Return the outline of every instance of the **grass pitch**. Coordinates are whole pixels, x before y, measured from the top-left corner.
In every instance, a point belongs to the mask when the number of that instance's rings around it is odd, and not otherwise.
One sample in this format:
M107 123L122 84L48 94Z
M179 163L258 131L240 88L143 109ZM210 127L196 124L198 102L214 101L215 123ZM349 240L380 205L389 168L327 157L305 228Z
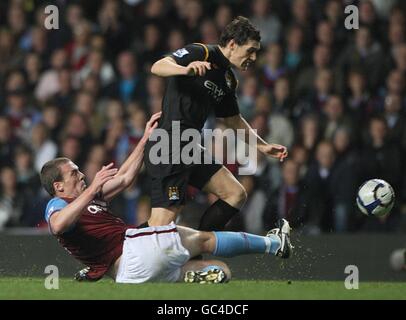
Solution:
M377 282L360 282L358 290L346 290L343 282L321 281L293 281L289 283L285 281L250 281L234 280L229 283L217 285L212 284L206 285L177 283L173 284L163 283L150 283L138 285L116 284L110 280L104 280L94 283L84 283L65 278L59 280L59 290L47 290L44 284L45 278L26 278L11 277L7 278L0 278L0 299L92 299L125 299L158 300L162 299L171 300L216 300L229 299L248 300L252 299L267 300L296 299L321 299L326 300L349 299L406 299L406 287L404 283Z

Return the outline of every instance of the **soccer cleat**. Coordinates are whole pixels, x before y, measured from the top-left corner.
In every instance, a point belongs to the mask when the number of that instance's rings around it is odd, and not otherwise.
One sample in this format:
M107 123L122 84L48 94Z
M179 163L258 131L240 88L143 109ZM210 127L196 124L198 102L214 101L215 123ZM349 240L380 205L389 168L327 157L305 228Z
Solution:
M85 267L85 268L77 272L74 277L74 280L81 281L83 281L88 280L87 275L87 274L90 270L90 268L89 267Z
M224 271L222 269L218 268L213 268L208 270L190 271L186 271L184 278L184 282L189 283L198 283L202 284L209 283L221 283L226 282L226 275Z
M281 245L280 247L275 254L277 256L281 258L285 259L289 258L292 254L294 248L291 243L290 238L290 234L291 228L287 220L283 219L279 219L277 223L277 228L275 228L269 231L267 235L273 234L279 236L279 237L281 241Z

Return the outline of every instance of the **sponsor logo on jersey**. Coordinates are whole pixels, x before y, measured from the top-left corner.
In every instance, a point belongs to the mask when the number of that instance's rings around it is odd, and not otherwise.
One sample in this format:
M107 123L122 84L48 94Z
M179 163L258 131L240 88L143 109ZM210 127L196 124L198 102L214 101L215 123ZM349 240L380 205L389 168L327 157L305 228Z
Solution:
M168 192L168 193L169 200L177 200L181 199L179 197L179 192L178 187L169 187Z
M96 214L101 211L105 211L101 206L95 205L89 205L87 208L88 211L93 214Z
M186 55L190 53L184 48L180 48L182 49L179 49L172 54L175 56L181 58Z
M220 102L225 94L225 92L213 82L209 80L207 80L204 82L204 86L210 91L208 91L211 96L218 102Z

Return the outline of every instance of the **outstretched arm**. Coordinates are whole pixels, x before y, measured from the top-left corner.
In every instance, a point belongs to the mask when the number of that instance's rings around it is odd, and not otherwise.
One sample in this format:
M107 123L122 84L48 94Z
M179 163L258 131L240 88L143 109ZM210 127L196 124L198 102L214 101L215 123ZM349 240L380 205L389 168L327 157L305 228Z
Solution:
M105 200L109 200L117 194L127 188L133 183L137 176L141 168L143 161L144 153L144 149L147 142L154 129L158 126L158 120L161 116L161 112L160 112L153 115L149 121L147 122L144 134L142 138L126 160L122 165L118 171L116 176L105 184L102 189L102 195Z
M159 60L152 65L151 69L151 73L152 73L158 76L165 77L175 76L184 75L182 76L188 75L192 76L195 75L202 76L206 73L206 69L210 70L211 68L210 63L205 61L194 61L186 66L178 65L175 60L171 57L166 57Z
M246 136L245 142L250 141L249 136L250 134L256 137L256 142L258 150L265 154L278 159L282 161L287 157L288 153L286 147L278 144L270 144L265 141L257 134L243 117L239 114L234 116L224 118L224 121L227 126L235 130L240 129L245 130L245 138Z

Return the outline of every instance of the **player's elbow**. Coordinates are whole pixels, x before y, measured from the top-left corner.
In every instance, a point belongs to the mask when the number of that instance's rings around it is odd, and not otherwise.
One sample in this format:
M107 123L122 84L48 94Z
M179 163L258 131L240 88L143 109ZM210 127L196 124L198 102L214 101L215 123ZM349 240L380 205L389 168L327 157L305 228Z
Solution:
M53 234L57 236L61 235L62 234L68 229L64 224L58 222L54 222L50 224L50 228Z
M151 66L151 73L158 76L161 76L160 69L160 60L156 62Z
M119 182L120 190L124 190L130 187L133 183L135 179L135 176L130 174L124 174L118 177L120 180Z
M151 67L151 68L150 72L155 75L157 75L156 66L156 61Z

